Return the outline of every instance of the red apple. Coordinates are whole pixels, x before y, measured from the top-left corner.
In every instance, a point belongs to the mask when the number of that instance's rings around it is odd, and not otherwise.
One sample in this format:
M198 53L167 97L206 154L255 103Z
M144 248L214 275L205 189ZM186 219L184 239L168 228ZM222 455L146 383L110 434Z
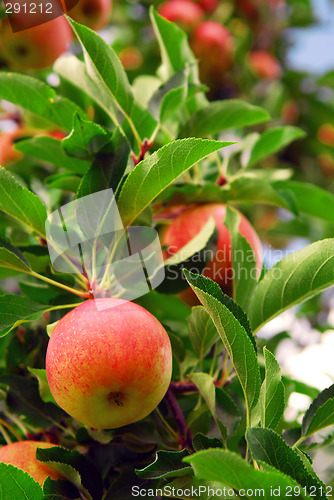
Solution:
M8 18L3 23L0 32L0 47L2 56L14 69L25 70L31 70L42 69L51 66L59 56L69 48L72 40L72 33L68 23L64 16L60 16L48 22L32 28L13 33Z
M203 82L210 84L222 79L223 73L230 68L233 60L234 42L230 32L224 26L217 22L213 21L203 21L196 28L191 39L191 47L195 55L199 60L200 75Z
M12 465L26 472L36 480L42 487L45 480L49 475L51 479L55 480L63 478L58 472L45 464L37 460L36 455L37 448L41 448L46 449L54 446L53 444L44 442L32 441L19 441L3 446L0 450L0 462Z
M198 5L204 12L208 12L209 13L213 12L217 8L219 4L219 0L183 0ZM170 0L169 1L177 2L180 0Z
M316 156L322 171L325 177L332 178L334 177L334 157L327 153L326 153Z
M141 52L135 47L130 46L125 48L120 51L118 55L121 62L125 70L136 70L141 66L143 62L143 58Z
M333 146L334 148L334 126L330 123L325 123L319 128L318 133L318 137L319 141L329 146Z
M248 63L253 73L259 78L266 80L270 80L279 79L282 75L282 70L281 66L279 62L271 53L264 51L257 50L250 53L248 57Z
M153 411L165 395L171 379L172 361L171 347L168 335L157 319L139 305L125 300L113 298L102 298L84 302L63 317L54 329L48 346L46 358L46 370L50 389L57 403L73 417L90 427L101 429L117 428L140 420Z
M22 153L14 149L14 140L18 138L21 135L22 131L21 127L19 127L15 130L10 132L0 132L0 166L5 166L10 163L18 160L22 157Z
M196 4L188 0L169 0L160 7L158 11L160 15L170 21L178 24L182 28L186 31L188 31L192 29L200 22L203 17L203 10Z
M173 219L164 234L163 239L163 244L168 248L165 254L165 259L178 252L193 238L199 233L210 217L214 218L215 223L218 233L218 238L216 252L206 265L205 270L201 273L217 282L225 293L231 295L233 282L233 276L230 233L224 223L226 211L226 205L215 203L207 204L192 206ZM241 219L239 227L240 234L246 238L254 252L256 261L257 275L259 278L262 267L262 250L261 243L255 231L249 221L239 212L238 212ZM196 296L190 288L180 294L181 298L190 305L194 305L198 303ZM245 255L245 260L250 256Z
M198 4L205 12L209 12L210 13L215 11L219 4L219 0L198 0Z
M112 8L112 0L79 0L75 7L68 12L69 16L73 19L81 24L83 24L94 30L100 30L108 25Z

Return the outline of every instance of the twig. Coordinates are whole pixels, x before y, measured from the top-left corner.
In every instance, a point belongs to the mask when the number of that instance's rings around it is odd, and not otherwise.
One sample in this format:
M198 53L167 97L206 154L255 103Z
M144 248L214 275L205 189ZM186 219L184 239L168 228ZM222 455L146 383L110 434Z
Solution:
M174 417L177 424L182 441L181 444L185 446L192 452L194 451L192 443L193 436L187 424L186 420L178 402L173 391L173 389L170 385L165 397L169 405Z

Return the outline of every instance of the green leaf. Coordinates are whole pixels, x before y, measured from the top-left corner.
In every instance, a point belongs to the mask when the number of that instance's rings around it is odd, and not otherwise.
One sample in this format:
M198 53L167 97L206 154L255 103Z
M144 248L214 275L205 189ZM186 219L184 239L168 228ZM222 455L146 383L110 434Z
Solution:
M38 382L39 389L39 393L42 400L46 403L54 403L52 404L58 405L57 404L54 398L51 393L48 382L45 369L40 369L29 367L27 367L30 373L35 376Z
M298 139L305 137L305 132L298 128L290 126L286 126L280 127L273 128L263 133L253 146L248 164L248 168L259 162L265 158L274 154L285 147L292 142Z
M76 104L65 98L57 95L54 89L43 82L39 79L21 74L0 72L0 98L8 101L29 111L45 120L54 126L56 126L65 131L70 131L72 128L72 122L74 113L78 113L83 117L87 116Z
M219 133L224 130L239 127L243 127L257 124L269 120L270 116L266 110L260 107L252 105L244 101L234 100L215 101L210 103L203 109L194 114L183 127L180 133L180 137L190 137L188 136L205 137Z
M193 347L200 360L203 360L208 353L215 342L219 339L219 335L215 326L210 316L203 306L197 306L192 308L190 316L187 319L189 331L189 337Z
M46 179L46 184L48 188L58 189L75 193L79 187L81 182L82 178L77 175L61 173L50 176Z
M290 447L279 435L272 430L264 428L255 427L246 429L246 438L254 460L264 462L290 476L307 489L311 487L315 489L314 494L314 498L325 498L320 489L324 484L317 478L310 475L297 452Z
M216 327L235 369L244 393L249 415L251 409L256 405L259 395L261 381L259 367L255 347L251 340L250 334L226 305L222 302L224 295L219 286L208 278L185 271L184 272L187 280L203 305L209 313ZM238 314L238 308L235 313Z
M131 114L134 98L126 73L114 50L94 31L68 18L72 28L82 47L84 54L87 73L94 80L97 91L111 96L118 109L122 112L125 117L129 117ZM114 121L117 126L119 124L116 116L114 116Z
M273 183L273 187L283 193L286 191L291 193L295 198L299 212L304 213L312 217L317 217L325 221L334 222L334 195L331 193L317 186L305 182L287 181L278 181Z
M247 308L251 325L254 332L258 330L267 322L289 308L308 299L334 284L334 239L326 239L314 243L299 251L291 254L281 260L270 269L258 284L250 300Z
M192 475L191 467L183 463L182 458L189 456L189 452L185 449L184 450L175 452L171 451L159 451L157 452L155 461L150 464L142 469L136 469L135 471L138 476L148 479L152 479L172 477L188 475Z
M263 427L274 429L278 424L285 410L285 392L284 385L281 379L281 373L280 366L275 357L269 350L264 347L265 369L265 378L262 384L260 394L261 416L261 422Z
M303 419L302 426L302 434L305 438L326 427L334 424L334 384L328 388L327 388L320 393L312 403L306 412Z
M50 403L44 403L41 399L39 392L37 381L29 379L27 377L15 375L2 375L0 378L0 385L9 388L7 392L7 406L11 412L18 415L22 415L27 419L29 423L35 427L49 428L50 426L55 425L65 417L66 413L57 406Z
M15 148L23 153L39 159L40 160L65 169L75 173L81 174L85 173L91 162L75 158L72 158L65 153L62 147L60 140L49 136L38 136L23 140L15 144Z
M226 440L227 434L227 430L224 424L219 418L216 412L216 388L214 384L214 380L209 374L203 373L192 373L191 379L198 389L201 395L205 401L210 411L221 434L224 441Z
M200 85L198 65L197 61L189 46L187 35L175 24L168 21L157 13L155 9L151 6L150 11L150 17L155 34L158 41L162 58L162 66L160 69L160 74L165 82L174 75L185 68L188 63L189 66L189 83ZM190 99L187 103L187 109L191 114L207 105L207 100L203 93L201 92Z
M188 91L188 84L189 68L188 66L174 75L165 83L156 90L148 103L148 107L153 117L158 121L162 123L175 114L179 107L184 104Z
M216 438L210 438L205 435L201 433L197 433L199 434L196 434L193 440L193 446L196 452L204 449L213 448L220 448L224 447L222 441Z
M267 500L272 500L274 490L279 492L278 498L285 498L285 492L289 492L288 487L295 488L299 484L289 477L277 471L266 472L255 469L237 454L226 450L211 449L198 452L184 459L185 462L191 464L195 472L196 477L204 480L215 481L222 483L228 487L240 493L241 498L245 496L247 490L254 491L252 495L246 497L251 498L261 497ZM310 499L300 487L300 494L293 498Z
M108 143L104 146L103 151L97 154L92 165L83 178L78 190L77 195L78 198L110 188L115 193L124 173L126 169L130 150L129 144L124 136L120 133L119 129L116 129L113 134Z
M45 234L45 223L47 216L46 209L40 198L27 189L21 186L4 168L0 167L0 210L13 217L43 237Z
M93 155L97 153L110 141L112 134L111 132L106 130L97 124L91 121L81 119L77 113L73 120L73 128L70 134L62 140L62 147L67 155L78 158L92 158Z
M231 240L233 276L233 299L244 309L257 283L257 266L254 252L245 237L240 234L239 229L241 219L239 214L233 209L227 206L224 224L228 228Z
M36 458L51 467L66 477L78 487L88 499L99 500L102 498L103 488L103 483L99 472L94 464L76 450L71 451L67 449L57 446L46 449L37 449Z
M88 73L84 62L81 61L76 57L72 55L63 55L55 62L54 69L62 78L87 94L111 119L115 123L118 121L117 116L117 110L113 95L108 90L108 89L101 85L99 81L93 77L90 77Z
M0 500L7 500L11 499L20 500L43 500L44 496L41 486L27 473L22 470L17 468L10 464L0 463Z
M31 268L29 263L22 253L16 248L11 245L8 240L4 240L3 238L0 238L0 267L6 268L25 273L25 272L29 272Z
M171 183L190 167L213 152L218 150L231 144L231 143L190 138L172 142L159 149L146 159L138 163L135 168L131 171L123 185L118 202L118 206L124 225L129 226L141 212Z
M0 296L0 337L7 335L11 330L20 324L32 321L39 319L46 310L48 310L48 306L30 300L25 297L18 295L5 294Z

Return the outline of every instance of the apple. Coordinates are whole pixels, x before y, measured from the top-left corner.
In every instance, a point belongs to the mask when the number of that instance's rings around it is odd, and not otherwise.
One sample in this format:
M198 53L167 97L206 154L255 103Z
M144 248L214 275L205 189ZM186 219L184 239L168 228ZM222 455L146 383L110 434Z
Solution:
M70 17L81 24L83 24L94 30L100 30L108 25L112 8L112 0L80 0L68 13Z
M234 49L234 42L231 33L222 25L215 21L202 21L195 29L190 42L191 47L195 55L199 60L200 77L203 82L210 84L221 80L224 72L232 65Z
M59 56L69 48L72 40L72 33L68 23L64 16L60 16L48 22L32 28L13 33L8 18L3 21L0 31L0 46L1 54L6 62L15 69L24 70L36 70L45 68L51 66Z
M193 238L199 233L210 217L213 217L218 233L216 252L208 262L202 274L216 281L227 295L232 295L233 279L231 241L229 232L224 223L226 211L226 205L215 203L206 204L191 206L174 218L164 233L163 238L163 245L167 247L164 257L166 259L178 252ZM254 252L256 261L257 277L259 277L262 269L262 248L261 243L254 229L246 217L236 210L240 217L240 223L239 228L240 234L246 238ZM190 288L180 294L180 296L184 301L190 305L194 305L198 304L197 298ZM192 270L196 271L193 265ZM249 257L246 255L245 260Z
M58 404L73 417L88 426L97 429L108 429L120 427L142 419L154 410L164 396L170 383L172 367L172 356L169 338L164 328L154 316L139 305L122 299L110 298L99 298L84 302L63 317L53 330L48 346L46 358L46 372L51 392Z
M319 141L329 146L333 146L334 148L334 126L330 123L325 123L319 128L318 133L318 137Z
M266 51L259 50L250 52L248 58L248 63L253 73L259 78L266 80L270 80L279 79L282 75L282 69L280 64L278 60L270 53Z
M118 56L125 70L136 70L141 66L143 62L143 58L141 52L135 47L131 46L123 49L119 52Z
M160 7L158 11L160 15L171 22L175 22L177 24L186 31L190 31L200 22L203 17L203 11L199 5L188 0L169 0Z
M316 156L324 176L330 178L334 177L334 157L327 153L326 153Z
M210 13L214 11L215 11L219 4L219 0L184 0L190 3L198 5L204 12L206 12ZM177 2L180 0L170 0L169 1Z
M45 464L37 460L36 455L37 448L41 448L46 449L54 446L53 444L45 442L31 441L18 441L1 447L0 452L0 462L12 465L26 472L36 480L42 487L45 480L49 475L51 479L55 480L63 478L58 472Z
M22 153L14 149L14 140L18 138L21 135L22 131L21 127L19 127L13 131L7 132L0 132L0 166L5 166L10 163L18 160L22 157Z

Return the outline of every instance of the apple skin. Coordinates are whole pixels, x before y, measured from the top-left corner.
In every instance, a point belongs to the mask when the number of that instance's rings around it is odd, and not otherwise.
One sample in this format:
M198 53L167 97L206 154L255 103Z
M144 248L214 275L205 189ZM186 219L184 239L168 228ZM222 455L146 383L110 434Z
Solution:
M330 146L334 147L334 126L330 123L325 123L319 128L318 133L318 137L319 141L329 146Z
M195 55L199 60L200 77L203 82L210 84L221 80L224 72L231 67L233 61L234 43L231 33L222 25L215 21L202 21L195 29L190 42L191 47Z
M112 9L112 0L80 0L68 13L70 17L81 24L83 24L94 30L100 30L107 26L109 22L110 16Z
M224 223L226 211L226 205L215 203L207 204L191 206L176 217L167 228L163 237L163 245L167 246L164 257L168 258L179 251L193 238L199 233L210 217L213 217L218 233L218 238L216 252L212 259L207 263L204 271L202 274L216 281L222 289L225 294L232 295L233 284L231 250L231 241L229 232ZM239 232L246 238L253 250L256 258L257 275L259 278L262 268L262 248L261 243L254 229L248 220L241 213L234 209L240 216ZM180 298L189 305L197 305L199 302L193 291L190 288L179 294Z
M203 11L198 4L192 2L188 0L170 0L165 3L161 5L158 11L161 16L168 20L177 24L186 31L190 31L200 22L204 15Z
M211 13L215 11L219 4L219 0L183 0L196 5L200 7L204 12ZM173 2L177 2L180 0L168 0Z
M58 57L68 49L72 41L72 33L68 23L64 16L60 16L48 22L32 28L13 33L8 18L3 21L0 31L0 46L1 54L8 64L15 69L22 70L37 70L49 67L53 64Z
M0 462L12 465L26 472L31 476L42 486L45 480L49 475L51 479L55 480L63 478L63 476L53 469L45 464L37 460L36 455L37 448L50 448L54 446L53 444L44 442L32 441L19 441L3 446L0 450Z
M100 298L84 302L64 316L56 326L49 341L46 358L46 371L50 389L56 401L67 413L87 426L97 429L109 429L124 426L142 419L154 410L163 398L170 383L172 367L172 354L169 338L165 330L158 320L141 306L125 300L113 298Z
M19 160L22 156L22 153L14 149L14 140L18 138L22 134L22 130L19 126L16 130L10 132L6 132L0 133L0 166L5 166L12 162Z
M248 63L253 73L259 78L266 80L272 80L279 79L282 75L282 70L281 66L279 62L273 55L268 52L259 50L257 51L253 51L249 54L248 59Z

